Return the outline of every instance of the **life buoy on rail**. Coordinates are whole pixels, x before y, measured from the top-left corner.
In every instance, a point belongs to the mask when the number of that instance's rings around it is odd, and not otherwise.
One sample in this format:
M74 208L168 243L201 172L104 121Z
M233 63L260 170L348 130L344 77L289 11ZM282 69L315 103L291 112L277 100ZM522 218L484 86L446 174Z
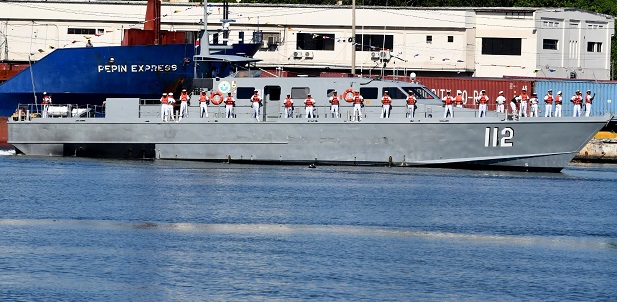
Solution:
M218 105L222 103L223 101L223 96L222 92L218 91L213 91L210 96L210 100L214 105ZM218 98L215 97L218 96Z
M350 103L354 101L354 98L355 92L352 88L348 88L343 94L343 96L346 102Z

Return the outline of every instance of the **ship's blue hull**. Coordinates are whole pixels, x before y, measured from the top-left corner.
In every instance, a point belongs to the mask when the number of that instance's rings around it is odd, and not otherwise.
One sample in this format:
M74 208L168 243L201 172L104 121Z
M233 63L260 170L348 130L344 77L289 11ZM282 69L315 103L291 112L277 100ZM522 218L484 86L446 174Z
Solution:
M196 50L192 44L170 44L169 45L123 46L61 49L56 50L7 81L0 85L0 116L10 116L16 109L18 104L34 104L36 93L37 103L41 102L43 92L51 93L54 104L101 104L107 97L120 97L159 98L162 92L178 92L183 88L191 88L194 69L193 56ZM252 56L259 47L255 44L237 44L225 54L243 53Z

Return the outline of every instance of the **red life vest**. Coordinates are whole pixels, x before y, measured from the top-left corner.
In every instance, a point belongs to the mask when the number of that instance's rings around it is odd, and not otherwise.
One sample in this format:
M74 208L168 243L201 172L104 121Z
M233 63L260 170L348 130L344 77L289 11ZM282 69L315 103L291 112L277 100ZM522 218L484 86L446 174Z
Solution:
M488 102L488 98L484 95L482 95L479 100L479 103L482 104L486 104Z
M361 104L362 102L362 100L359 95L355 95L357 96L354 96L354 104Z
M207 102L207 96L205 95L200 95L199 101L201 102L199 103Z
M446 106L447 105L451 105L453 102L453 100L451 96L446 96L444 100L443 100Z
M305 101L305 105L308 107L313 106L314 104L313 99L311 98L307 98Z
M548 94L546 95L547 99L544 101L548 104L552 104L553 100L553 99L552 95Z
M384 96L382 99L382 104L385 105L390 105L392 102L391 98L388 96Z
M555 101L556 105L561 105L562 103L562 99L560 95L558 95L555 97Z
M521 101L523 102L527 102L529 100L529 96L525 93L521 94Z
M593 102L591 95L586 95L585 98L586 103L591 104L592 104L592 100Z
M455 99L455 103L458 105L463 103L463 99L461 95L457 95Z
M577 96L575 96L573 100L573 102L575 105L583 103L582 102L582 101L581 97Z
M165 96L161 98L161 103L164 104L168 104L168 98L169 97Z
M255 102L259 102L260 100L259 96L257 95L253 95L252 100L250 101Z
M332 100L330 101L332 105L339 105L339 100L338 96L334 95L332 96Z
M291 98L286 98L284 104L286 108L290 108L294 105L293 104L291 100Z
M416 101L415 97L413 95L409 95L407 99L407 104L410 105L415 105Z
M188 99L188 94L186 92L182 92L181 97L180 95L180 100L183 101L187 101Z
M43 105L50 103L51 103L51 98L49 96L45 96L44 98L43 96L42 104L45 104Z
M234 100L233 97L229 96L228 96L225 101L225 104L228 105L232 105L234 104Z

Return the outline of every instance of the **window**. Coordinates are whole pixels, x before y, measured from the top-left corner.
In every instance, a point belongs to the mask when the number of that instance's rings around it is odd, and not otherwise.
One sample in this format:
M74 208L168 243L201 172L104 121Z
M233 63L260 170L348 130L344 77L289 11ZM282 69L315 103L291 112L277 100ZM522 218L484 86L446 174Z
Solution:
M263 32L262 35L262 46L260 50L265 51L276 51L281 41L281 33L279 32Z
M236 96L237 100L248 99L250 99L253 94L254 94L255 88L253 87L238 87L237 90Z
M454 39L453 36L448 36L447 39L448 42L451 43L455 40Z
M427 35L426 38L426 43L431 44L432 42L432 37L431 35Z
M67 34L86 35L100 35L104 34L104 29L100 29L82 28L68 28L67 33Z
M588 42L587 49L588 52L602 52L602 43L600 42Z
M384 87L383 89L384 91L388 91L389 95L392 99L405 99L407 98L407 94L403 93L398 87Z
M543 49L547 49L556 50L558 49L558 40L548 39L543 39Z
M393 35L385 35L356 35L356 51L372 51L384 49L393 50Z
M482 54L487 55L514 55L521 56L521 38L482 38Z
M439 97L438 97L430 91L429 90L422 87L403 87L403 89L407 92L412 91L416 98L421 99L439 99Z
M305 33L297 33L297 43L296 50L327 50L332 51L334 50L335 36L334 34L327 34Z
M378 88L374 87L375 88L370 88L366 87L368 88L360 88L360 93L363 97L365 99L378 99Z
M267 95L269 101L279 101L281 98L281 87L279 86L265 86L264 89L264 99Z
M294 99L306 99L308 94L310 94L310 89L307 87L292 87L291 92L291 98Z

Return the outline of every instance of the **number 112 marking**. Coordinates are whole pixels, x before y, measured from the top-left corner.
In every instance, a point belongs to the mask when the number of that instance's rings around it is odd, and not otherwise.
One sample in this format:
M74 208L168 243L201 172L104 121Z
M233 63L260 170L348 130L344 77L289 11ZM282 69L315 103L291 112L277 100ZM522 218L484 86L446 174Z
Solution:
M513 143L512 141L514 134L514 130L509 127L505 127L500 132L498 127L491 128L490 126L485 129L485 147L512 147ZM501 133L501 138L500 136Z

